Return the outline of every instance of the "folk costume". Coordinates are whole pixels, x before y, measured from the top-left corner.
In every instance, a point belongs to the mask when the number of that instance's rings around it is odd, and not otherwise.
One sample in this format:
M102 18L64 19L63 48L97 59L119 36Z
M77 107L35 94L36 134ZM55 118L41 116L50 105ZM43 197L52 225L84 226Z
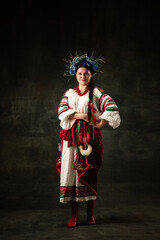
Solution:
M76 88L67 90L61 100L58 110L58 116L62 130L60 133L61 144L59 147L61 152L59 158L58 158L56 167L60 174L60 202L63 203L71 202L71 219L67 227L72 227L76 226L78 219L78 202L87 201L87 224L94 224L95 222L93 210L94 210L94 201L97 196L97 180L98 172L102 163L103 148L102 143L102 137L99 129L95 127L95 125L97 120L105 119L112 128L117 128L120 124L120 117L117 105L111 97L101 89L98 87L93 87L93 99L90 103L89 90L88 86L82 95L78 87ZM82 113L88 113L88 106L90 106L93 123L93 125L91 125L87 122L83 120L69 119L70 115L77 112ZM92 60L92 66L85 66L86 61L88 64L88 59L86 59L80 64L92 71L92 76L94 75L98 67ZM77 69L74 69L76 60L74 59L70 67L70 74L74 75Z

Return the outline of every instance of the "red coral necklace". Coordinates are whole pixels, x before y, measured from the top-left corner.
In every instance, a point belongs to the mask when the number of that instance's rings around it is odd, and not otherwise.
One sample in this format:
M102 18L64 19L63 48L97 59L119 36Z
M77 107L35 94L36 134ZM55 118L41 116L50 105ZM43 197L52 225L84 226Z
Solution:
M81 93L79 87L77 85L76 89L76 93L77 92L79 96L81 96L85 95L88 91L88 89L89 91L88 86L83 93Z

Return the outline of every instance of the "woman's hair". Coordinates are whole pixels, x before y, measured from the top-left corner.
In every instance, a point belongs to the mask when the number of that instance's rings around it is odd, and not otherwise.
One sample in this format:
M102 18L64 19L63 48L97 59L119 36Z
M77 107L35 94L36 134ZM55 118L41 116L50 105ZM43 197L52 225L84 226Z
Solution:
M93 96L94 84L92 79L91 77L89 84L88 83L89 93L89 97L88 112L88 117L89 123L91 120L91 108L90 103L94 102L93 101Z

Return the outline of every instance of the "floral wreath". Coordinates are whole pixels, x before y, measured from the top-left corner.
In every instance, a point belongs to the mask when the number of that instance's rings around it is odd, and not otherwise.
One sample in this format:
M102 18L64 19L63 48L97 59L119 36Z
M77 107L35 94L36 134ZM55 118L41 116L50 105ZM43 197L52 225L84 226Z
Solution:
M99 67L100 63L100 62L104 62L104 60L100 58L95 58L92 54L89 58L87 55L88 54L79 54L75 53L75 55L70 55L70 56L69 60L65 60L63 61L67 62L66 67L66 72L64 74L65 76L69 76L69 75L73 76L75 75L77 70L80 66L84 66L85 67L89 70L91 71L93 77L96 73Z

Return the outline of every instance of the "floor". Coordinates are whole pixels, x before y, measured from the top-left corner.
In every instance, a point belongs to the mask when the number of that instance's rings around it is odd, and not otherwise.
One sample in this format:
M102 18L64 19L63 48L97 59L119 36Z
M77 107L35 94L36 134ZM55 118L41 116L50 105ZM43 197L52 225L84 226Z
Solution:
M45 209L41 206L36 208L23 208L22 206L19 208L11 208L1 211L0 218L0 240L52 240L56 239L61 240L68 240L72 239L81 240L89 239L94 240L100 239L117 240L156 240L160 239L160 206L158 198L148 198L146 195L144 199L137 198L137 200L131 201L127 198L123 200L115 198L108 201L100 194L99 198L95 201L95 212L96 224L92 226L88 226L85 224L86 218L86 203L79 203L79 223L77 227L70 229L66 227L66 225L70 217L70 213L69 204L61 204L58 202L54 202L54 207L47 207L45 203ZM140 192L135 196L140 198ZM132 199L134 197L129 194ZM106 195L108 200L109 196Z

